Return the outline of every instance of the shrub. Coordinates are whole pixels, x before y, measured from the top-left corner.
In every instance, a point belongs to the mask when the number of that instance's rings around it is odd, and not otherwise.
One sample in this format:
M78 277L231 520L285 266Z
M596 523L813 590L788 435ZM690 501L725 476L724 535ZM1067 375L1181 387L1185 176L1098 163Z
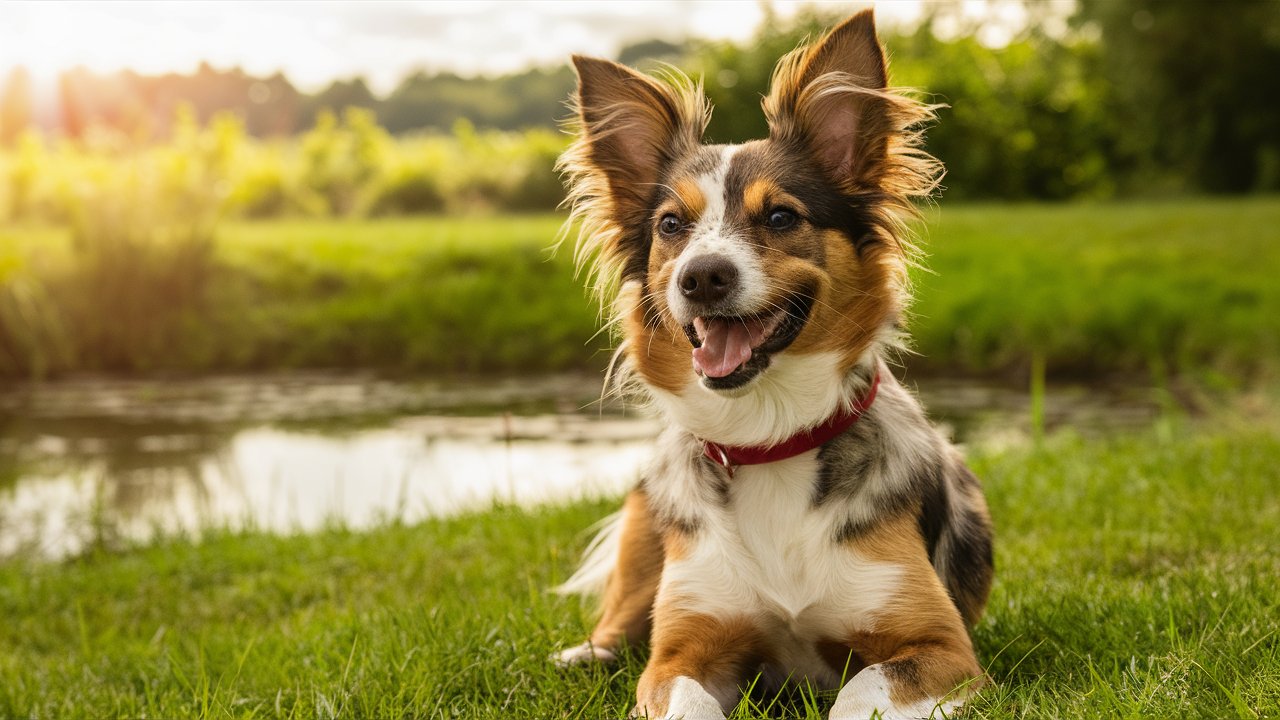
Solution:
M138 153L124 153L108 162L97 159L72 188L66 202L71 212L72 246L77 259L55 292L63 301L74 335L78 366L86 369L135 371L174 366L197 367L212 348L193 345L188 327L206 321L208 292L215 269L213 257L214 232L229 190L228 174L243 141L243 131L236 119L221 118L202 131L189 113L181 111L172 141L166 146Z
M405 163L388 172L372 189L366 214L374 216L405 215L440 212L446 208L446 199L441 189L438 174L429 168Z
M115 179L141 170L137 163L175 175L189 174L184 197L169 197L168 202L199 202L229 214L250 218L293 216L327 217L407 215L448 211L548 210L558 205L564 193L553 166L567 139L545 128L519 132L478 131L462 120L451 134L391 138L367 109L350 108L340 118L332 113L320 113L313 128L296 140L263 140L247 137L241 120L228 114L216 116L203 128L189 109L179 108L170 137L162 141L127 136L117 131L96 126L77 140L49 141L33 131L24 135L14 150L0 149L0 217L68 224L90 185L109 193L118 189Z

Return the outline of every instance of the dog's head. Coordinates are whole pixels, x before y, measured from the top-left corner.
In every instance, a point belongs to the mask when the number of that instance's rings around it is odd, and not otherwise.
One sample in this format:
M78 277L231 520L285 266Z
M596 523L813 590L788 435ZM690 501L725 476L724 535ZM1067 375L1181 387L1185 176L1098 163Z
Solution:
M622 324L630 366L652 390L688 399L699 393L737 399L781 383L787 366L822 369L837 384L880 343L893 337L905 301L906 269L912 251L902 235L902 218L913 211L912 198L933 192L940 172L938 163L918 149L921 123L933 117L930 108L888 88L885 58L869 11L854 16L816 42L781 59L763 104L770 130L768 138L739 145L703 145L701 139L711 111L698 86L677 75L661 82L610 61L577 57L579 135L561 162L568 176L575 221L580 222L578 260L594 263L596 286L613 305L613 318Z

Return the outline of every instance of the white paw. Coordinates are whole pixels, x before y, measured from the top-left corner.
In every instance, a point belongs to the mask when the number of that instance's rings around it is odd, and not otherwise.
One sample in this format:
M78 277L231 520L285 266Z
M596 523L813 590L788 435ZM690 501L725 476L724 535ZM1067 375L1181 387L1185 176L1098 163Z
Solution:
M551 655L551 661L560 667L568 667L592 662L605 663L611 663L617 659L616 654L608 649L596 646L589 642L586 642Z
M719 701L713 696L697 681L685 676L679 676L673 682L668 704L667 714L663 716L664 720L724 720L725 716Z
M878 665L872 665L862 670L842 688L829 714L829 720L911 720L946 719L963 704L963 699L925 699L909 704L894 703L890 695L890 685Z

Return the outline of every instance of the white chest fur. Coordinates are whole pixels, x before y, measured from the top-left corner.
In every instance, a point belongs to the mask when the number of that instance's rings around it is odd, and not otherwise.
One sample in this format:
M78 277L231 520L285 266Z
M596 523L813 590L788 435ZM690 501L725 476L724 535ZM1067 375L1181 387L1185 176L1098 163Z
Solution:
M833 546L830 530L822 513L811 507L817 465L816 450L799 457L767 465L740 468L730 486L728 506L721 520L727 524L726 534L737 535L736 566L750 570L758 579L757 587L762 601L785 618L796 618L813 606L826 601L831 589L831 566L843 552Z
M786 646L810 648L815 641L846 637L850 632L871 629L875 615L896 593L900 571L896 566L861 557L853 547L833 540L838 517L830 509L812 504L818 466L817 449L789 459L765 465L740 467L729 484L727 501L701 512L702 525L692 534L689 554L666 565L658 602L672 603L685 609L721 617L747 615L773 633L783 633L804 643L787 642ZM794 665L811 666L809 657L795 657Z

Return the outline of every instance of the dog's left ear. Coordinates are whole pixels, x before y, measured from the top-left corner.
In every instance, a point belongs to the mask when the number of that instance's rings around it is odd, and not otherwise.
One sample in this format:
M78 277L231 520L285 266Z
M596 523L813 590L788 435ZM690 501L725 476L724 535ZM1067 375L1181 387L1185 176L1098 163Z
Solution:
M883 97L888 83L885 56L877 36L872 11L866 10L853 16L811 45L795 51L782 59L774 71L770 93L763 101L772 140L801 143L818 159L833 181L849 190L875 185L877 173L884 161L893 124L887 116L889 109Z

